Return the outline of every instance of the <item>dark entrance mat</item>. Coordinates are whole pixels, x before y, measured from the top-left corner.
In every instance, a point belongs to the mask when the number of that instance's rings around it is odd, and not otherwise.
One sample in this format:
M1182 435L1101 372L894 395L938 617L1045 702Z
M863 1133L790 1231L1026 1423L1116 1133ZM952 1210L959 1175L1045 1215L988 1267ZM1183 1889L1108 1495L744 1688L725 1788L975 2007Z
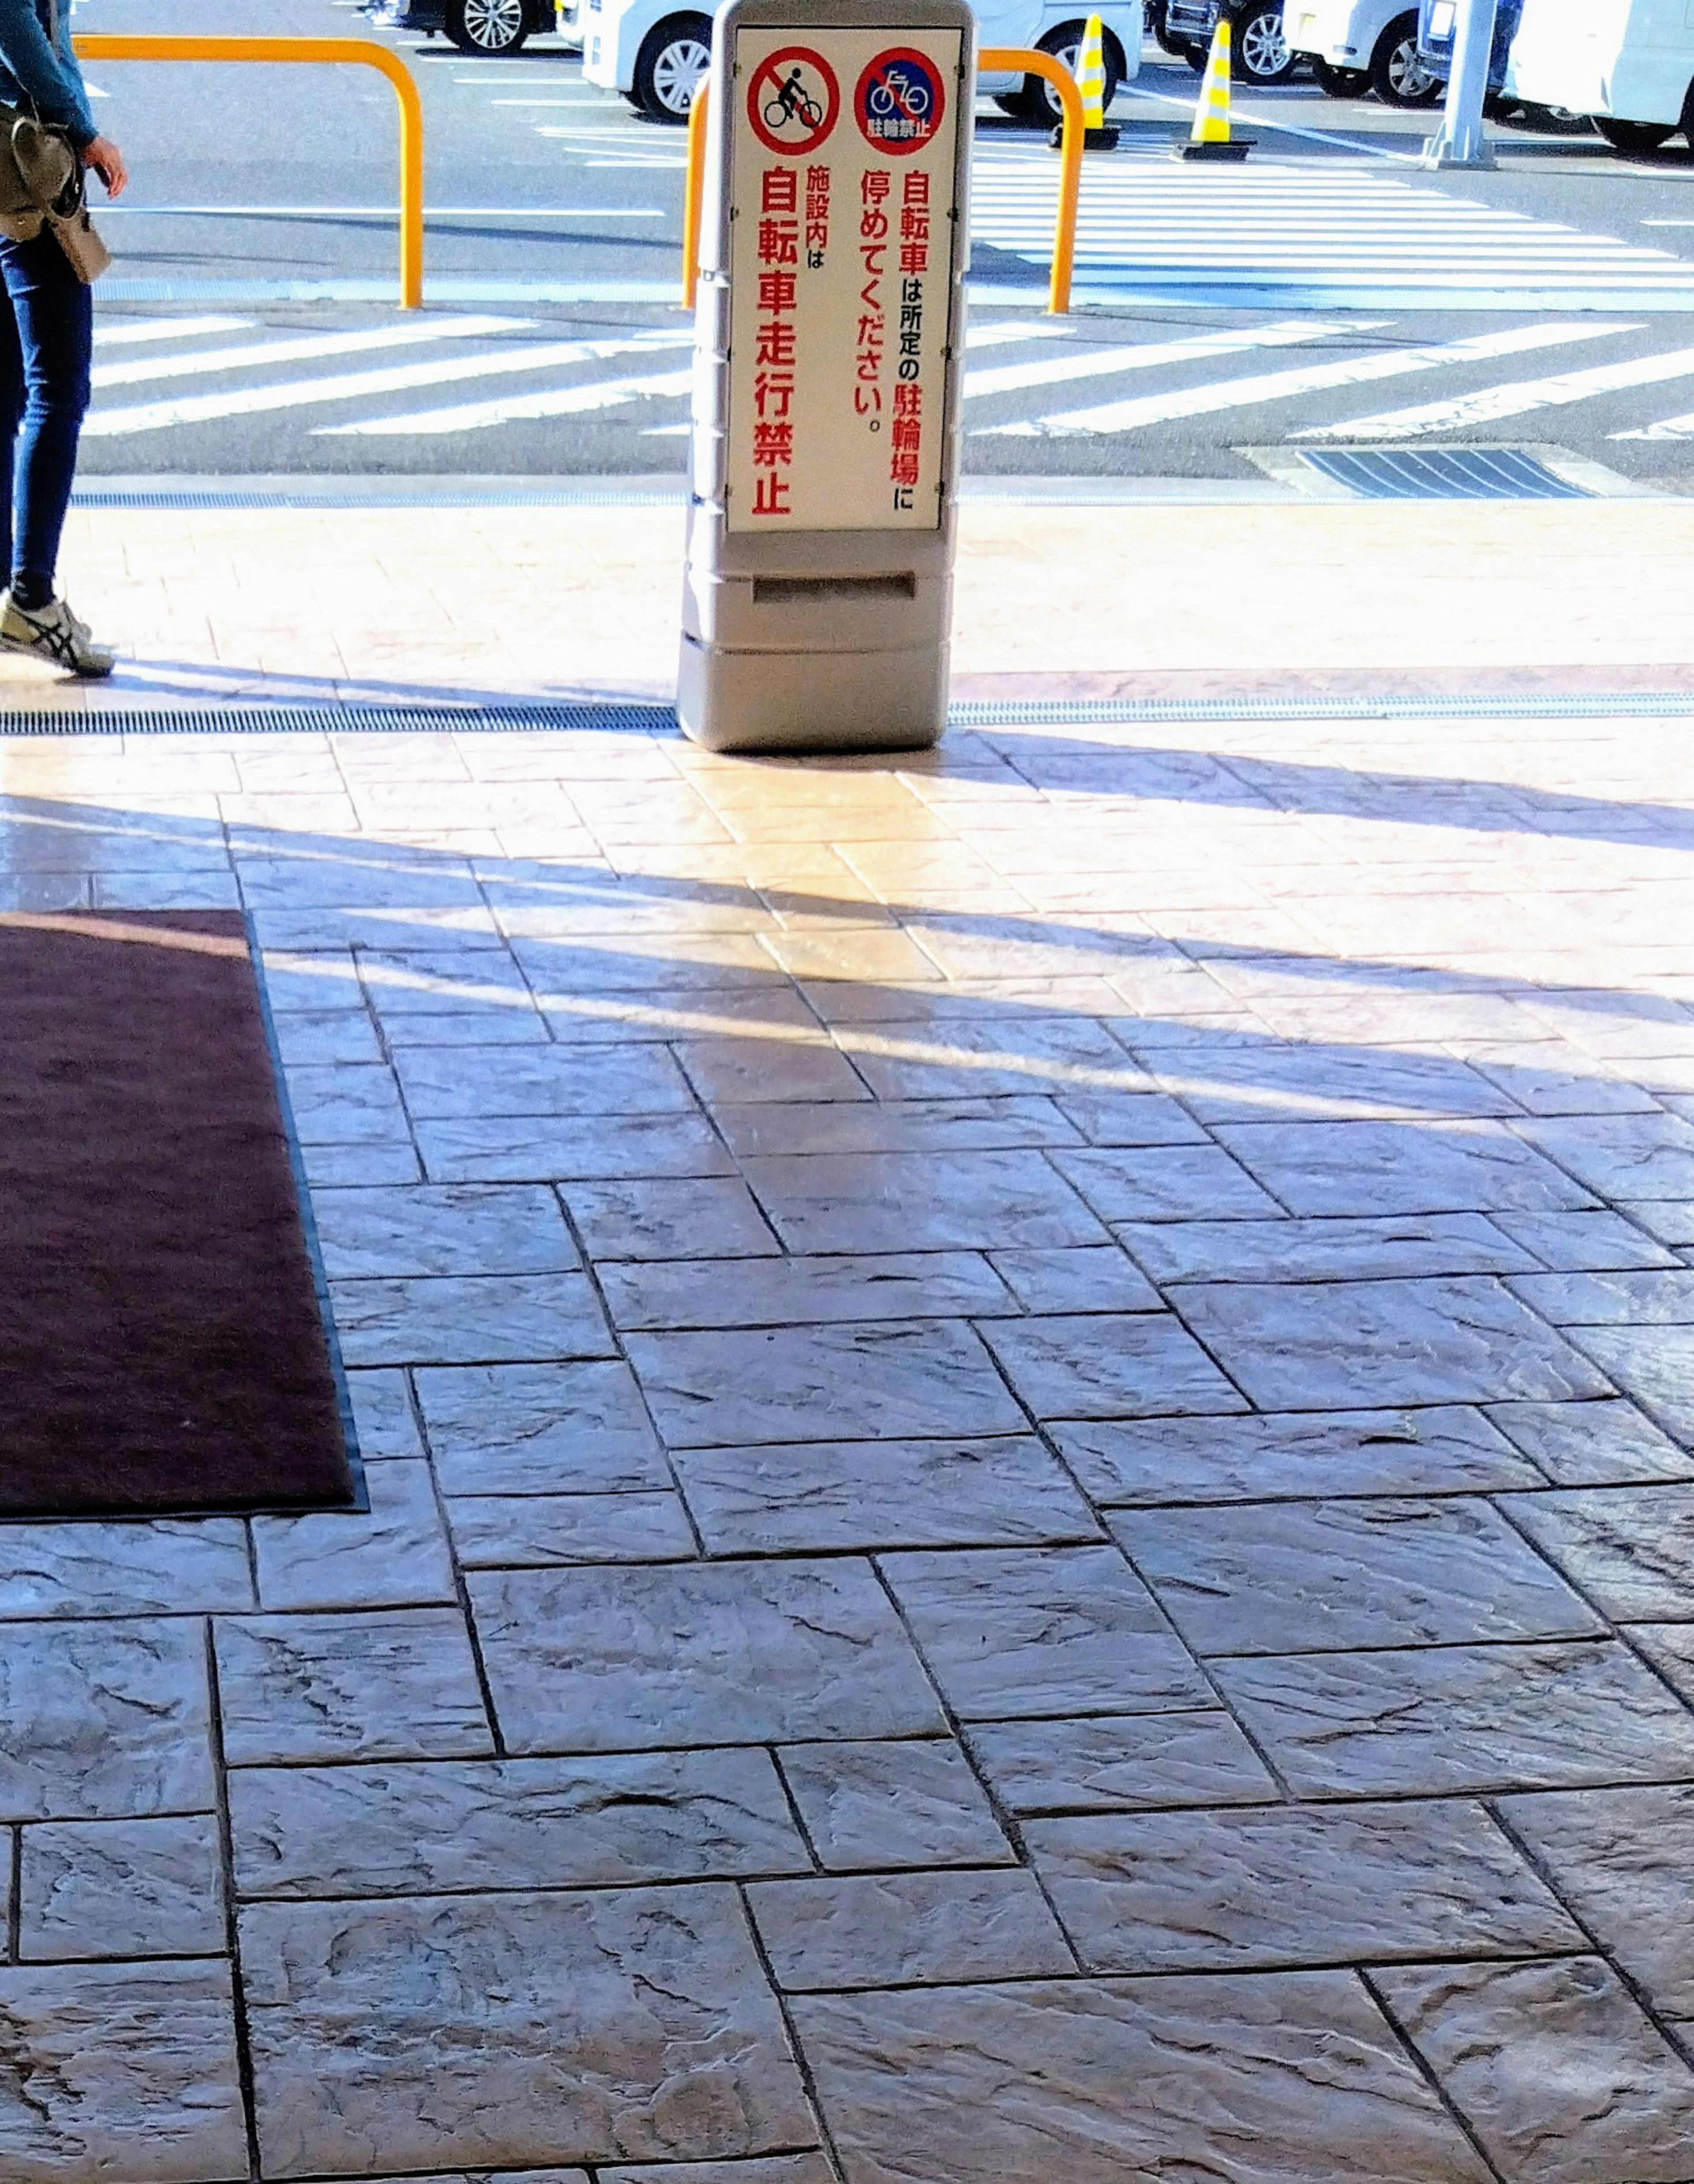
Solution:
M0 1515L89 1515L356 1505L353 1451L284 1119L260 989L243 917L237 911L0 915Z

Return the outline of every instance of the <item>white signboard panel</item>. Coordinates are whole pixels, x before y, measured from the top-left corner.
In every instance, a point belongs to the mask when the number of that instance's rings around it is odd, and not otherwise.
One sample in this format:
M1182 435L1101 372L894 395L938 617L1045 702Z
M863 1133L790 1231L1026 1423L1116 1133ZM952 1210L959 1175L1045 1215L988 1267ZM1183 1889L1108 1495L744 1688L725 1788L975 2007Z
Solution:
M733 532L939 529L946 355L956 219L954 197L964 32L954 30L797 30L746 26L735 31L727 122L730 131L730 310L727 522Z

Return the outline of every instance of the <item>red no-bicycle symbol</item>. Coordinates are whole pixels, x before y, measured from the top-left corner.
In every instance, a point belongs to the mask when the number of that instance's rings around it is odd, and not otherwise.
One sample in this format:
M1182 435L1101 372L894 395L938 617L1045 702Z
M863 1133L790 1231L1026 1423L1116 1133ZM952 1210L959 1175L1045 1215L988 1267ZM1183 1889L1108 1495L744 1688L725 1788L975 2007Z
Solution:
M839 84L829 64L812 48L794 45L770 53L753 73L747 93L747 115L755 136L768 150L792 157L809 155L829 136L838 118L840 103Z
M917 152L930 142L939 129L945 107L941 71L929 58L914 49L894 48L879 54L865 69L856 86L854 104L857 123L867 141L880 152L902 157Z

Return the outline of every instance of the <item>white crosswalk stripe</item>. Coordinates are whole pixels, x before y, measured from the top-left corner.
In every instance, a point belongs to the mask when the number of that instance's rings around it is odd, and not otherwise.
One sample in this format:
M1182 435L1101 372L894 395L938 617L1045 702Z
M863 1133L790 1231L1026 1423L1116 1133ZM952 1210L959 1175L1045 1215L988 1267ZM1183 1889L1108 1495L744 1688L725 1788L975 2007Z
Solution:
M1503 383L1453 398L1350 421L1345 426L1313 429L1296 437L1311 439L1341 437L1354 440L1401 439L1486 426L1546 408L1566 406L1630 388L1694 376L1694 348L1532 380Z
M1603 323L1541 326L1507 330L1485 336L1341 359L1328 364L1208 383L1015 424L983 428L984 432L1023 437L1125 432L1177 420L1294 398L1520 351L1592 339L1632 331L1628 326Z
M1043 357L1033 362L967 372L962 388L967 398L984 398L1092 376L1105 376L1251 351L1256 348L1294 345L1346 331L1339 322L1306 318L1241 332L1224 332L1084 352L1062 357Z
M508 422L581 415L643 400L688 395L694 374L688 370L596 383L565 389L321 429L321 437L433 435L481 429Z
M255 322L248 318L221 315L206 315L202 316L146 320L109 321L95 326L93 338L96 349L114 345L131 345L204 337L251 329Z
M1318 309L1355 295L1367 309L1372 298L1415 290L1429 302L1499 301L1513 292L1530 292L1528 308L1546 307L1550 295L1636 292L1694 301L1694 266L1669 253L1460 198L1379 173L1284 160L1196 175L1156 153L1121 153L1084 170L1075 258L1078 281L1116 291L1195 294L1242 290L1268 300L1278 292ZM1050 255L1057 188L1056 161L1035 152L984 150L975 163L972 221L974 240L1039 265Z
M555 370L631 353L685 345L692 337L683 333L664 333L621 341L526 344L508 349L436 359L410 366L248 387L96 412L85 422L84 437L112 437L393 393L493 376Z
M297 337L211 350L125 360L93 367L92 383L97 389L170 377L211 376L237 369L314 360L327 357L432 344L437 340L482 336L524 328L530 320L486 316L465 317L319 337Z

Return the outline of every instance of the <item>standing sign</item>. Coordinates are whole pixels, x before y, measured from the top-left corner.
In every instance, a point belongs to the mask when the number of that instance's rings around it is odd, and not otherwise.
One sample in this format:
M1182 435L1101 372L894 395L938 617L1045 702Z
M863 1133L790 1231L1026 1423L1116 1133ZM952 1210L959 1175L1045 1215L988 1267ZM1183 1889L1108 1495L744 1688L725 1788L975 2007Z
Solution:
M687 733L716 750L833 751L911 749L935 742L946 722L975 30L970 0L725 0L715 19L694 376L694 408L677 714Z
M962 31L953 29L835 30L809 42L785 28L741 27L735 38L730 163L730 373L726 515L730 531L929 529L940 526L945 387L953 268Z

